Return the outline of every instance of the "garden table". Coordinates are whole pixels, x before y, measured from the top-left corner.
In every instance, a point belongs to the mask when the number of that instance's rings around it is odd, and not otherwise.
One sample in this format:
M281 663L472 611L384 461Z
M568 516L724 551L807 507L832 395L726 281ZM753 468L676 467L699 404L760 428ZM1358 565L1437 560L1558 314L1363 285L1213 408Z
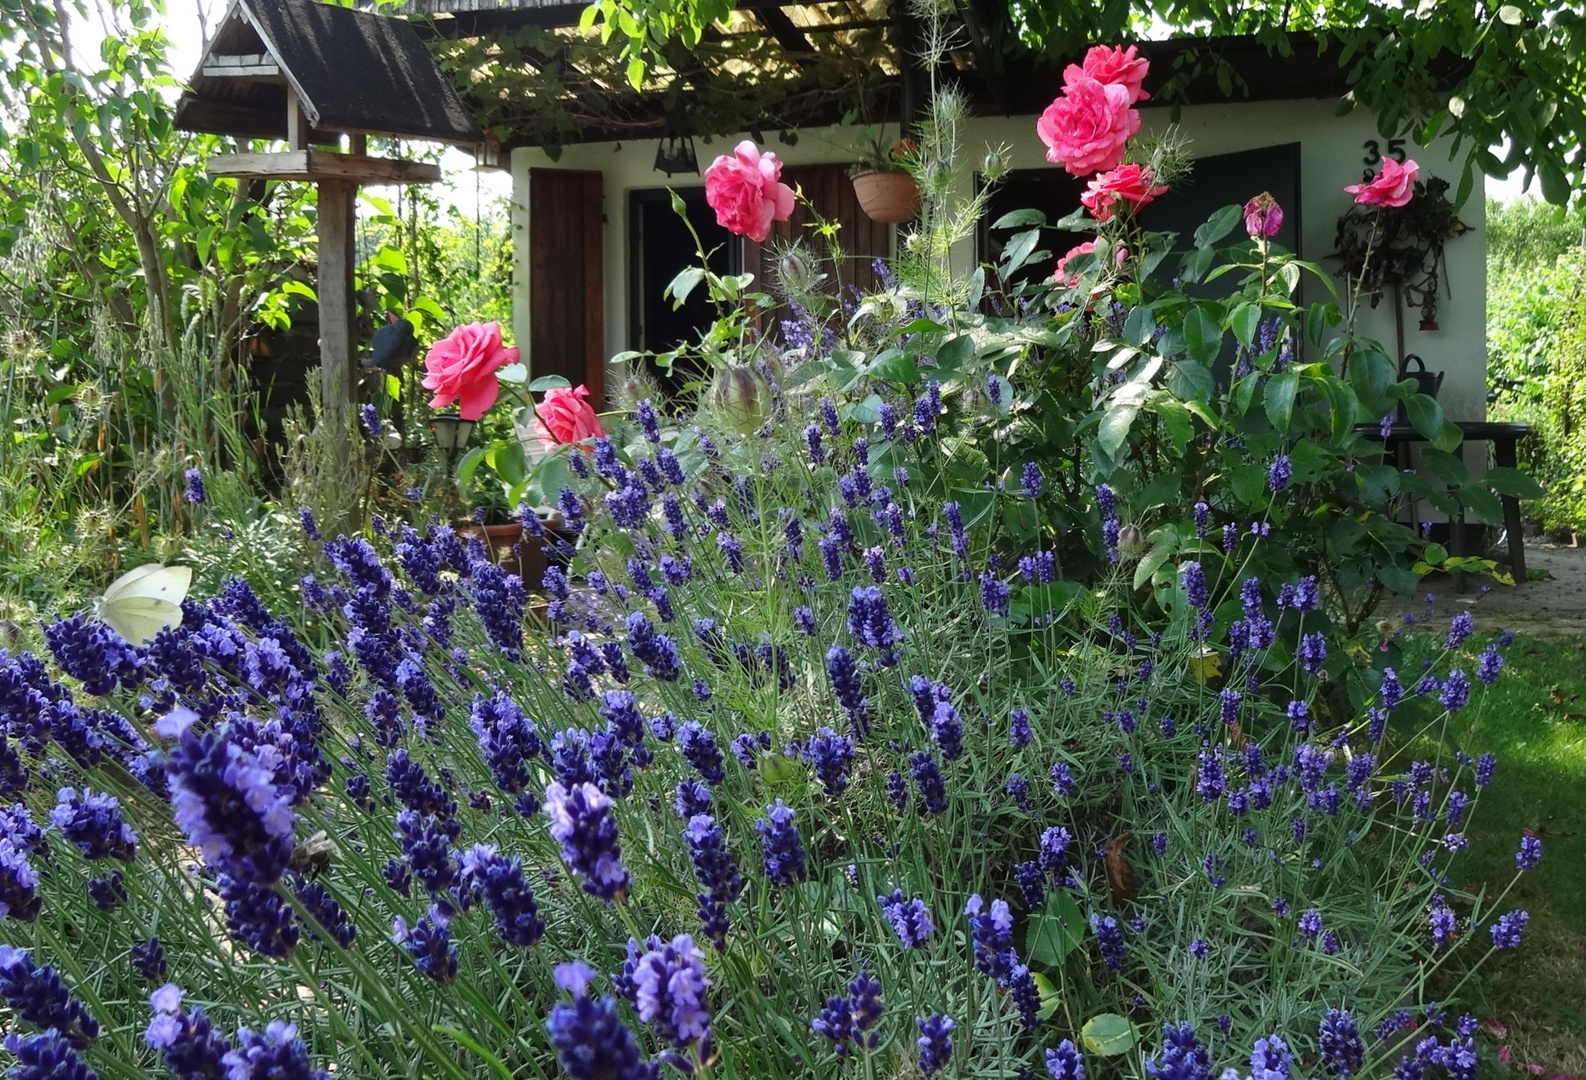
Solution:
M1454 422L1464 436L1457 451L1462 462L1469 442L1491 442L1496 466L1515 468L1517 440L1532 430L1529 424L1508 422ZM1362 437L1383 443L1385 460L1392 453L1401 469L1409 465L1410 444L1430 441L1410 424L1395 424L1385 433L1374 423L1355 427L1355 433ZM1518 497L1500 494L1512 575L1517 585L1526 580L1523 532ZM1450 521L1450 553L1455 556L1468 555L1463 509L1457 519ZM1456 590L1464 591L1464 574L1455 574Z

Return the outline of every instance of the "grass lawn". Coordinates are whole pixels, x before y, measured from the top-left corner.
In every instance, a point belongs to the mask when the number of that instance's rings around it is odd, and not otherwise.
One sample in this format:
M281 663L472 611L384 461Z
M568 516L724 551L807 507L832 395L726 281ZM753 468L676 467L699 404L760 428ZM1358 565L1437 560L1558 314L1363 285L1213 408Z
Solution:
M1507 1045L1513 1064L1511 1074L1586 1078L1586 808L1586 637L1518 637L1507 653L1508 664L1498 684L1489 691L1473 746L1497 754L1498 766L1493 783L1482 793L1470 833L1471 848L1455 870L1455 881L1507 882L1514 871L1514 855L1523 828L1542 839L1543 859L1539 869L1523 876L1498 909L1525 908L1532 915L1521 950L1493 955L1465 991L1484 1019L1495 1019L1508 1030L1505 1038L1490 1027L1481 1038L1488 1052ZM1490 637L1484 632L1466 646L1478 652Z

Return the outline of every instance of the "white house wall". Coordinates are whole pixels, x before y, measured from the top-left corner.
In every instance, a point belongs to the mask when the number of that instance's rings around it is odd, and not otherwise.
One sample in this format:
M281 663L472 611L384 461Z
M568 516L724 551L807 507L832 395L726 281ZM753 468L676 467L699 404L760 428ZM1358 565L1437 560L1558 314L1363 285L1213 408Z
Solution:
M1352 203L1343 186L1361 181L1365 140L1378 138L1371 116L1361 111L1337 118L1332 100L1303 100L1185 107L1178 123L1194 155L1214 155L1295 142L1301 143L1303 252L1311 259L1335 269L1325 255L1333 250L1337 219ZM654 170L655 140L569 146L555 163L537 148L518 148L512 156L518 295L513 309L516 341L529 341L527 291L529 287L526 209L530 168L571 168L603 173L606 222L604 277L605 343L608 356L628 347L627 204L630 190L667 186L668 178ZM1451 419L1476 421L1485 417L1485 245L1483 184L1479 183L1458 216L1471 230L1448 244L1438 331L1421 331L1416 309L1404 312L1405 351L1423 356L1429 369L1447 372L1439 398ZM985 146L1009 145L1011 168L1044 167L1044 147L1035 134L1035 116L977 118L966 125L965 160L978 161ZM791 165L851 161L857 155L827 129L803 132L795 145L786 145L773 133L765 146ZM1405 148L1427 174L1439 175L1457 187L1458 165L1449 159L1446 139L1427 149L1410 144ZM1391 356L1395 350L1394 315L1389 297L1377 308L1362 311L1360 331L1382 342ZM1143 109L1144 135L1160 133L1170 122L1167 108ZM718 154L728 152L737 141L719 137L697 147L702 168ZM967 244L956 255L957 269L968 272L974 254ZM676 175L669 183L678 188L700 185L701 177ZM1241 202L1258 192L1229 189L1226 202ZM1323 295L1313 286L1305 291L1308 302ZM1072 208L1044 208L1052 218Z

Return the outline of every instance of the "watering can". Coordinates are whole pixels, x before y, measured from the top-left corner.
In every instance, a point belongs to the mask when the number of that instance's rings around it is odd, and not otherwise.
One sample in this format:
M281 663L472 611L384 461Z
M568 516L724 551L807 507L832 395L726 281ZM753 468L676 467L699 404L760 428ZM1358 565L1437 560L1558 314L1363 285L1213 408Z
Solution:
M1417 354L1407 354L1403 358L1399 367L1398 376L1399 381L1410 379L1417 383L1417 392L1435 398L1444 379L1445 372L1431 372L1427 370L1424 360ZM1403 402L1398 405L1398 422L1402 424L1409 422Z

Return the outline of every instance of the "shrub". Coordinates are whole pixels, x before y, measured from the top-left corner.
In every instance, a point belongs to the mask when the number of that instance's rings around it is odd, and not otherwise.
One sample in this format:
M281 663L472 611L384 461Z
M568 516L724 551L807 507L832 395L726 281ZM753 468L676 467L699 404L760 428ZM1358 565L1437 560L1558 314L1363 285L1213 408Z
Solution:
M64 683L28 655L5 657L7 878L3 991L25 1030L17 1055L79 1055L103 1076L204 1075L193 1062L229 1055L234 1076L264 1076L264 1062L322 1063L376 1075L645 1075L649 1064L728 1076L933 1073L999 1077L1046 1064L1060 1078L1117 1054L1122 1071L1197 1076L1255 1055L1344 1076L1384 1071L1427 983L1457 953L1489 950L1490 904L1455 914L1440 868L1461 844L1474 796L1492 772L1462 744L1472 679L1459 623L1435 666L1402 678L1321 645L1316 583L1259 582L1241 569L1262 541L1241 525L1233 548L1180 564L1180 614L1148 624L1115 603L1114 581L1094 592L1051 580L1049 551L998 559L990 527L923 493L945 450L936 388L889 400L891 435L853 417L866 396L803 397L768 372L768 423L754 434L673 428L571 452L585 478L560 501L584 536L573 574L547 574L549 636L523 634L523 589L441 525L325 544L335 575L303 594L332 648L316 651L237 580L143 650L124 648L98 624L67 618L48 633ZM1340 712L1319 689L1352 669L1383 680L1367 713ZM1421 1055L1454 1054L1471 1036L1464 1023ZM1225 603L1238 609L1227 647L1212 648ZM1497 937L1507 946L1524 916L1504 915ZM1040 499L1034 471L1018 499Z

